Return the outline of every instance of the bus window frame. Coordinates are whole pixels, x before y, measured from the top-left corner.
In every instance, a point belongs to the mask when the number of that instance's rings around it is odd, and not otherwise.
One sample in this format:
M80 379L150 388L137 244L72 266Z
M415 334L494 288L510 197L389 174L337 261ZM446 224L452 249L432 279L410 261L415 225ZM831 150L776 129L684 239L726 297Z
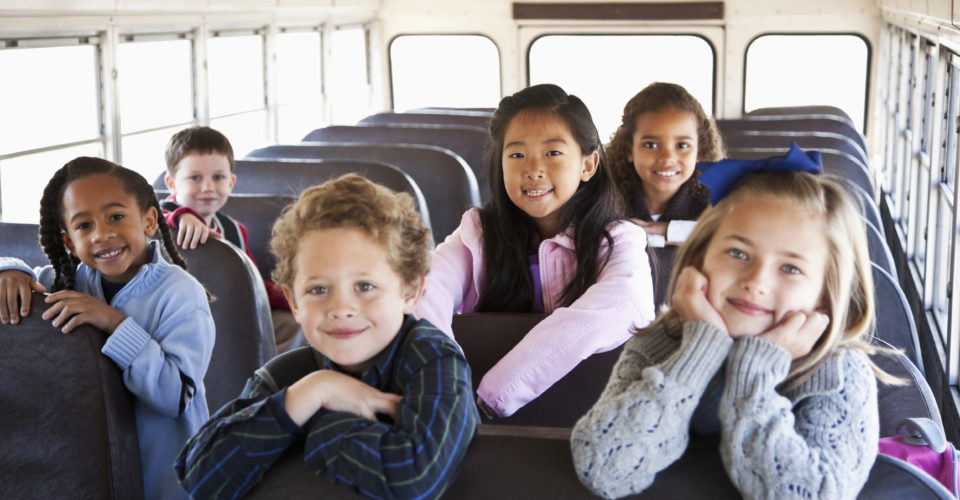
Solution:
M644 22L639 22L628 26L622 25L585 26L571 23L525 21L518 23L517 35L518 45L524 56L520 58L522 81L522 86L530 85L530 52L535 41L545 36L576 36L580 35L593 36L611 35L616 36L694 36L704 40L713 53L713 67L711 67L713 104L711 109L705 111L712 116L720 118L724 103L718 82L719 77L719 68L724 68L726 64L725 52L716 48L725 46L725 27L722 22L699 22L695 24L675 24L667 25Z
M868 125L870 114L870 101L872 65L874 50L869 38L862 33L850 31L797 32L791 31L767 31L758 33L746 42L742 58L741 101L740 115L746 115L747 111L746 105L748 61L749 50L758 39L769 36L852 36L860 39L864 44L867 52L864 82L864 107L863 120L860 124L862 128L862 134L866 136L869 132Z
M480 32L458 32L454 33L438 31L432 31L430 32L399 32L394 34L390 39L385 46L386 66L387 73L386 78L387 83L386 90L388 92L387 101L391 110L396 110L394 86L394 71L392 51L393 44L398 38L416 36L476 36L484 38L492 44L497 54L497 70L499 73L497 95L503 97L503 51L494 37L488 34ZM496 103L492 103L492 107L496 107Z

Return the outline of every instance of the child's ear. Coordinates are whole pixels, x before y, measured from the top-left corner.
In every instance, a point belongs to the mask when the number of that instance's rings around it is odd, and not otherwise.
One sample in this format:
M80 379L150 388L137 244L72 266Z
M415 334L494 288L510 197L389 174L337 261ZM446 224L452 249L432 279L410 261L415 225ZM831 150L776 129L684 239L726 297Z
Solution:
M62 233L61 236L62 241L65 247L70 254L76 255L74 245L68 234L69 233Z
M408 287L404 296L404 305L403 310L404 314L412 314L414 311L419 300L422 295L425 285L425 276L421 276L417 282L415 287L409 286Z
M231 178L229 186L229 188L231 191L232 193L232 190L235 184L237 178L235 174L231 173Z
M285 286L281 286L281 290L294 316L298 323L300 323L300 320L298 316L299 312L299 309L296 302L295 295L290 289L290 288L284 285Z
M175 181L173 177L171 177L169 173L167 174L166 174L164 178L164 182L166 186L171 193L172 194L176 194L175 185Z
M596 172L599 164L599 152L595 150L592 154L583 156L583 166L580 179L582 182L586 182L590 180Z
M144 232L147 237L152 237L156 232L158 228L158 219L159 215L156 207L151 207L147 208L143 215L144 225Z

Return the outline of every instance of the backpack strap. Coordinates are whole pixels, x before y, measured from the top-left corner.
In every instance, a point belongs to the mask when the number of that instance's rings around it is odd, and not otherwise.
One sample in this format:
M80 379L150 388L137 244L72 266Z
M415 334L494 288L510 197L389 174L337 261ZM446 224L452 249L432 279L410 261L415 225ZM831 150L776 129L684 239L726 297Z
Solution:
M215 217L218 221L222 231L222 236L228 241L232 243L246 253L246 248L243 240L242 233L237 222L232 218L227 215L220 212L216 212Z
M290 386L305 375L321 368L311 346L305 346L292 350L275 357L257 370L255 374L262 379L273 393L278 392L281 388Z
M174 201L167 199L163 199L165 200L160 200L159 204L162 210L169 211L167 212L172 212L181 207L180 205Z

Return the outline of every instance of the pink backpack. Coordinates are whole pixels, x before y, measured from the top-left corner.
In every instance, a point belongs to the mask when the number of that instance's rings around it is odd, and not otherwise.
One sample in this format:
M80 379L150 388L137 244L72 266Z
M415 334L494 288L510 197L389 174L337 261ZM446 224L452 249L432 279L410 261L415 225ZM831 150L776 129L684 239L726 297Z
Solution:
M954 446L945 439L942 429L930 418L906 418L899 422L897 428L898 436L881 438L879 442L879 452L907 462L927 473L947 488L954 498L958 498L958 460L960 456Z

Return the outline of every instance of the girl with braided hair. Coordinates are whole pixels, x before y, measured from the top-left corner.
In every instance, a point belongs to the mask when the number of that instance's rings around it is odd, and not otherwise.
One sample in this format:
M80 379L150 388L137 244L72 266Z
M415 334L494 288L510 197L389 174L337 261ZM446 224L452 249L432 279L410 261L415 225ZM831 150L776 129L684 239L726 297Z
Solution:
M0 321L15 325L29 311L31 290L53 292L44 299L49 305L42 317L67 334L80 324L91 324L109 335L101 351L121 368L126 387L136 396L135 408L146 499L187 498L176 482L172 464L181 446L209 416L203 381L214 343L214 327L204 287L185 271L186 265L178 253L151 186L138 173L99 158L79 157L67 163L50 179L41 199L40 241L52 265L31 269L18 259L0 256ZM166 253L175 266L165 259L159 243L150 239L158 230Z

